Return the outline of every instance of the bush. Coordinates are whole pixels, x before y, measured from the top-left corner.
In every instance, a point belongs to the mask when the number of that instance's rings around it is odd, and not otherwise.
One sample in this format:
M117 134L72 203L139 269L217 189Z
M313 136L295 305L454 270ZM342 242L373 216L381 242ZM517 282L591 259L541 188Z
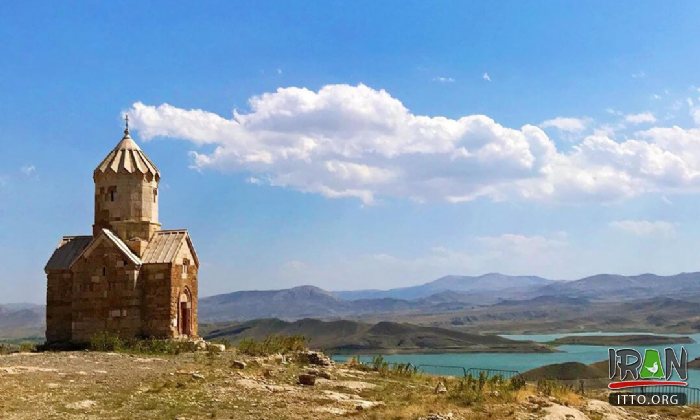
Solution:
M97 351L110 352L119 351L123 349L125 345L124 341L118 336L104 331L96 333L91 337L89 346L90 350Z
M490 376L482 370L476 378L470 374L458 381L456 385L448 389L448 396L457 403L463 405L472 405L483 401L488 398L490 401L507 402L511 402L515 400L514 391L520 389L525 386L525 382L519 375L507 380L501 375Z
M156 339L152 338L144 339L131 338L125 339L119 337L118 335L107 332L100 332L92 335L89 345L89 349L94 351L115 352L128 352L148 354L171 354L175 355L185 352L193 352L197 350L196 343L189 341L179 341L163 339Z
M271 335L260 341L249 338L241 340L238 345L238 349L241 353L254 356L261 356L273 354L285 354L293 352L305 350L307 342L306 338L300 335L285 336L283 335Z
M519 390L525 387L526 383L526 382L523 376L519 374L510 379L510 388L515 391Z
M483 389L480 385L480 381L469 375L458 381L457 386L451 387L449 390L449 398L459 404L468 406L480 402L484 399Z

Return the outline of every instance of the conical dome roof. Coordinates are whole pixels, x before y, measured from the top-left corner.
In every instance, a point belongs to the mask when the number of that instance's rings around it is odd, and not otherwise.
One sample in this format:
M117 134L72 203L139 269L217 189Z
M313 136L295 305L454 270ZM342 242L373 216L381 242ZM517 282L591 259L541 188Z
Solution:
M128 128L124 130L124 136L116 146L103 160L94 171L94 175L103 174L108 172L117 173L139 173L145 175L149 173L158 180L160 178L160 174L157 168L143 152L133 139L131 139Z

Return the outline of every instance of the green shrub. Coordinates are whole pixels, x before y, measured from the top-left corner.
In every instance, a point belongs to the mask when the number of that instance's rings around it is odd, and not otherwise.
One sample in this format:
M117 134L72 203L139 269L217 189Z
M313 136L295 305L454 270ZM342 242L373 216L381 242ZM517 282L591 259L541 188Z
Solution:
M526 383L525 378L521 375L517 375L510 379L510 388L515 391L519 390L525 387Z
M34 352L38 349L35 343L27 342L21 342L19 346L19 351L22 352Z
M521 377L517 377L507 380L501 375L488 376L487 372L482 371L476 378L470 374L456 382L456 384L448 388L448 397L456 403L467 406L480 403L487 399L490 401L505 402L513 402L515 399L514 390L522 388L525 384Z
M148 354L170 354L174 355L186 352L193 352L197 350L196 343L189 341L181 341L150 338L146 339L130 338L124 339L115 334L103 331L95 334L90 338L89 349L94 351L117 352L124 352Z
M539 379L537 382L537 391L541 393L546 396L552 396L555 392L559 392L562 388L555 380L547 379Z
M94 334L91 338L89 346L90 350L97 351L110 352L119 351L123 349L124 343L122 339L117 335L103 331Z
M377 355L375 356L374 356L371 364L373 369L374 370L381 373L385 373L388 369L388 362L386 361L382 355Z
M242 339L238 345L238 349L241 353L254 356L261 356L275 354L285 354L293 352L305 350L307 342L306 338L300 335L284 336L286 335L271 335L260 341L249 338Z
M479 385L479 380L474 378L472 375L468 375L457 382L457 385L448 389L448 395L450 399L459 404L468 406L483 401L484 395L482 389Z

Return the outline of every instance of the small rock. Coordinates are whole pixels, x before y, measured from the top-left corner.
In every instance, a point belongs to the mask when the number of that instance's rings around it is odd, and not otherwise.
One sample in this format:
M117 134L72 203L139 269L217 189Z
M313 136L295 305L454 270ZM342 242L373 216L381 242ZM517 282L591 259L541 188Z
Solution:
M449 420L453 419L453 414L454 413L450 412L446 414L435 413L431 413L426 416L418 418L420 419L418 420Z
M204 340L200 338L201 339L196 340L194 343L196 347L196 349L201 351L206 350L207 346L207 344Z
M79 402L71 403L66 405L66 408L71 409L77 410L81 410L88 409L93 407L97 404L95 401L91 400L84 400Z
M315 385L316 380L316 376L315 375L305 374L300 374L298 378L298 380L299 384L304 385L312 386Z
M226 350L226 346L223 344L207 343L207 350L212 351L219 352L223 352Z
M245 362L238 360L234 360L232 363L232 367L238 369L245 369L247 365Z
M193 373L192 376L193 379L203 380L205 379L204 375L197 373Z
M445 385L441 380L437 385L435 389L435 393L438 394L446 393L447 391L447 389Z

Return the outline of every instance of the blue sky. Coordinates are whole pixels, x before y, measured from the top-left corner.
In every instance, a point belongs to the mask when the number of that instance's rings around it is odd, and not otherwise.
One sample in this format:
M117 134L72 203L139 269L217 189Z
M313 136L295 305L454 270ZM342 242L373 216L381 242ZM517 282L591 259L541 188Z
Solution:
M66 3L28 2L0 5L0 249L2 301L44 301L44 264L61 235L89 233L92 220L92 170L120 138L123 112L132 115L134 137L163 173L160 202L163 227L190 229L201 258L201 294L313 284L329 289L387 288L424 282L446 274L478 274L495 271L570 279L601 272L666 274L700 270L696 251L699 243L700 125L700 5L695 2L429 2L202 2L198 4L155 2Z

